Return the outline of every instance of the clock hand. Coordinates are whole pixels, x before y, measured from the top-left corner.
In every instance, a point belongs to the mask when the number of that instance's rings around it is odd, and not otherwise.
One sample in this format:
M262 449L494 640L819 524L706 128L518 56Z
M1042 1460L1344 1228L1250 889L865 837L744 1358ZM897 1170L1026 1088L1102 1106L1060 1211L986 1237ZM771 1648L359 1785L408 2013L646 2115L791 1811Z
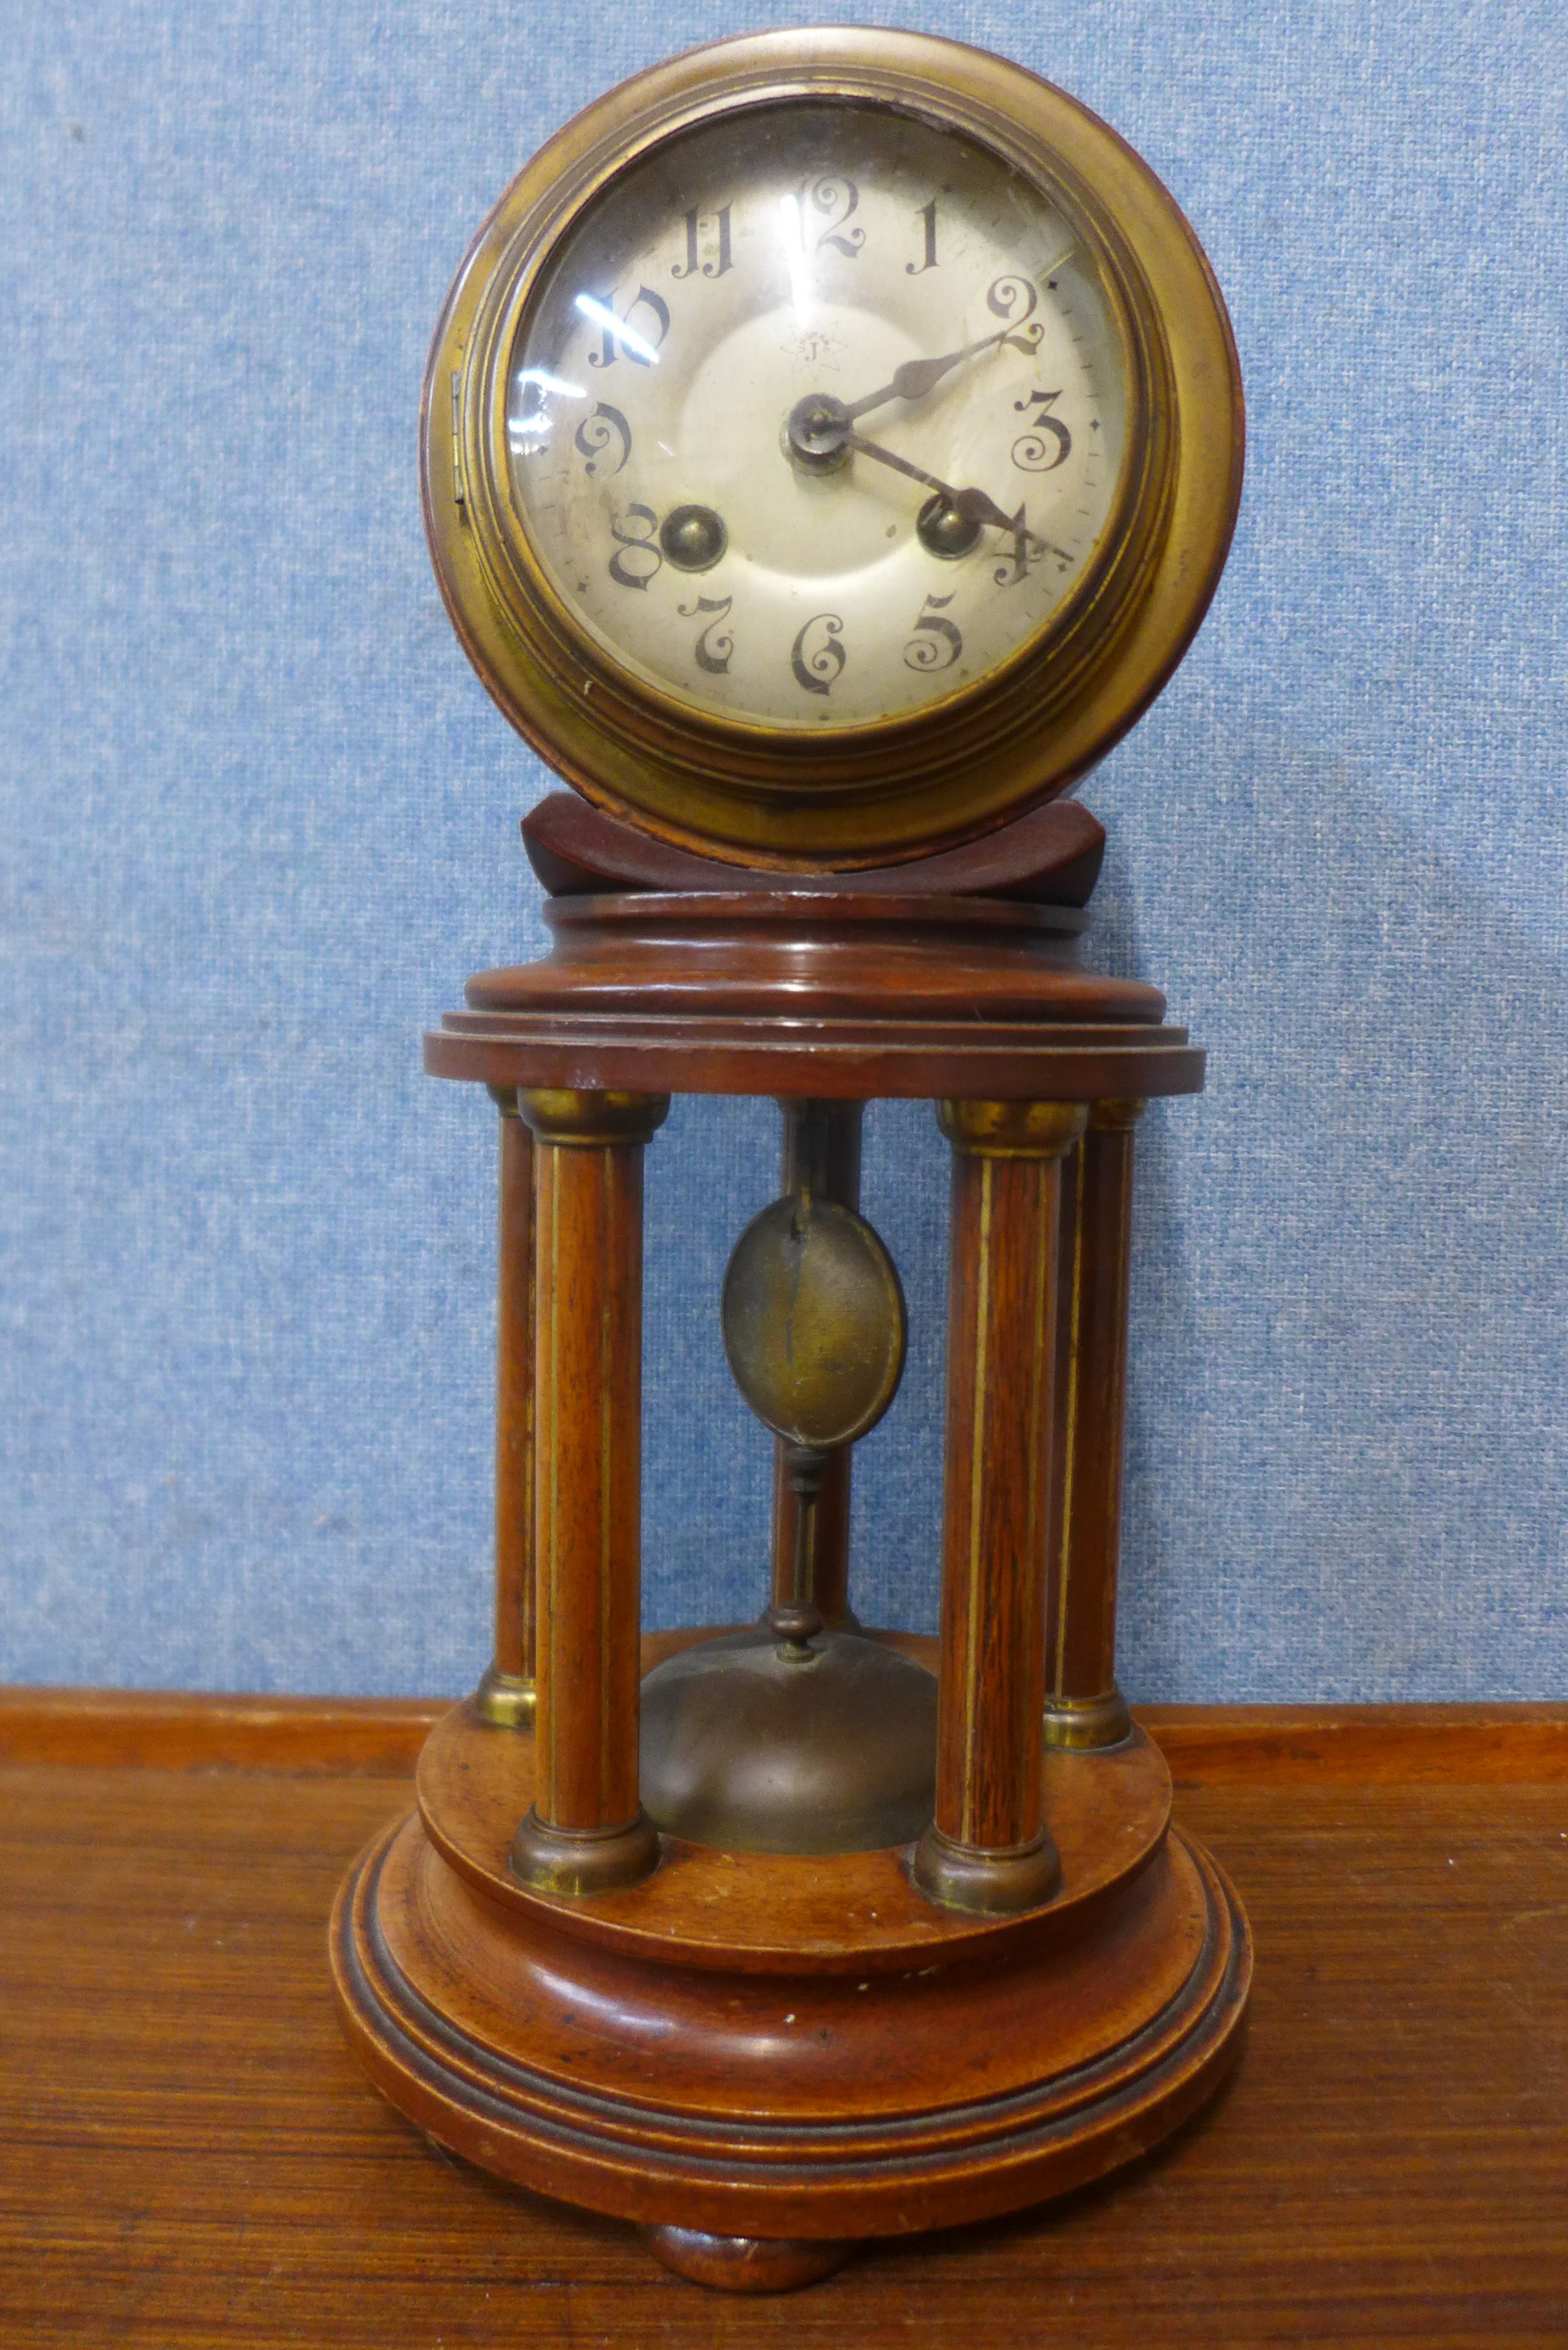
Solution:
M1026 543L1044 554L1049 545L1024 525L1021 516L1009 516L985 492L974 487L961 489L852 430L849 410L830 394L809 393L797 402L786 420L784 437L787 453L810 472L837 470L851 453L865 454L929 488L936 494L920 516L917 530L929 551L952 559L968 553L977 543L981 526L990 525L1012 534L1021 549Z
M1014 517L1007 515L987 494L977 488L957 488L922 468L851 431L843 435L841 445L883 463L938 493L944 499L950 510L965 520L1014 531L1019 527ZM1032 532L1023 533L1038 546L1044 545Z
M925 397L959 362L1002 341L1013 328L1005 328L937 359L909 360L900 365L888 383L838 410L843 419L850 422L892 398L913 400Z

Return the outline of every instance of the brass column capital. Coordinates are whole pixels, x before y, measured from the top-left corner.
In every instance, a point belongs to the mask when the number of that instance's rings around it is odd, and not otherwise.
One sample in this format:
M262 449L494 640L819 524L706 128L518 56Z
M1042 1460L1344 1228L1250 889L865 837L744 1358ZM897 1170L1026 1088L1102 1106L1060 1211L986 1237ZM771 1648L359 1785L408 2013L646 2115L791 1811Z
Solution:
M1131 1129L1144 1114L1147 1105L1143 1099L1111 1099L1094 1103L1090 1107L1088 1123L1091 1131L1123 1131Z
M667 1095L558 1088L518 1088L518 1112L539 1140L560 1147L604 1147L648 1141L667 1118L670 1097Z
M1088 1117L1085 1104L1019 1100L944 1099L937 1104L938 1125L955 1150L971 1156L1009 1159L1052 1159L1063 1157L1084 1134Z

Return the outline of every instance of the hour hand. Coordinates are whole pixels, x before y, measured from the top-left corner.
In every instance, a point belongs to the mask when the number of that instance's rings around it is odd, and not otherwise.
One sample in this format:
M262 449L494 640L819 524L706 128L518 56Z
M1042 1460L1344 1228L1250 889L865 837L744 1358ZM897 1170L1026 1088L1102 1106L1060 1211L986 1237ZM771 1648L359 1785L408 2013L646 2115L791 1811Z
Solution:
M842 409L846 421L854 420L890 400L916 400L926 396L951 369L966 359L1000 342L1010 330L1004 328L956 350L936 358L906 361L898 367L889 382Z

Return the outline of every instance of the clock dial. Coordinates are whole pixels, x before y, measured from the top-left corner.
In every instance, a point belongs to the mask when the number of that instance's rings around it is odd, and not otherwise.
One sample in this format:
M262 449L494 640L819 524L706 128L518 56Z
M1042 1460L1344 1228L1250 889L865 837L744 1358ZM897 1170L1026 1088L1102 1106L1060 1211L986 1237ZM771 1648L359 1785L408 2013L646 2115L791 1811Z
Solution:
M1091 251L1043 190L979 142L884 105L809 100L739 110L667 141L616 178L566 233L526 307L509 359L506 427L511 500L559 599L619 665L694 710L794 733L852 728L917 715L975 687L1040 636L1086 577L1116 517L1127 447L1129 392L1122 338Z

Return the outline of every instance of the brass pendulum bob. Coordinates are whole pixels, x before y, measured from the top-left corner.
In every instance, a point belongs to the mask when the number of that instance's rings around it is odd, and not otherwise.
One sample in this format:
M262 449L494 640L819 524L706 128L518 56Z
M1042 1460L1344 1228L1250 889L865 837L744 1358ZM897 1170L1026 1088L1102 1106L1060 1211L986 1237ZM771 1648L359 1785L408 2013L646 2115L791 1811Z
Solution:
M812 1595L816 1501L829 1457L873 1429L894 1399L902 1372L908 1327L900 1284L885 1245L864 1218L803 1188L767 1207L741 1235L725 1274L722 1316L726 1352L741 1392L763 1423L783 1440L797 1512L790 1596L747 1630L698 1644L657 1667L642 1686L640 1774L644 1809L664 1832L726 1849L805 1854L877 1849L914 1840L934 1814L937 1689L934 1676L890 1647L857 1632L827 1627Z

